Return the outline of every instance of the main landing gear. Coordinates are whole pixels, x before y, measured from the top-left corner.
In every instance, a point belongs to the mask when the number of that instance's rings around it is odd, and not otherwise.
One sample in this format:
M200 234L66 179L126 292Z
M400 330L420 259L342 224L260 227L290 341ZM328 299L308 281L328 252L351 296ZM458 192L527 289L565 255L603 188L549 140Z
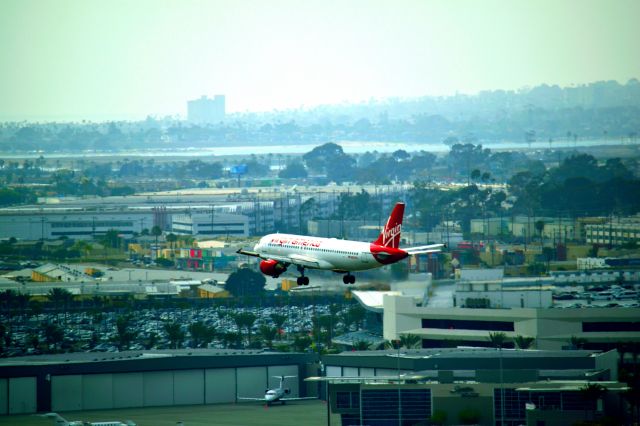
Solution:
M343 283L346 284L354 284L357 278L349 273L347 273L347 274L343 276Z
M309 277L306 277L304 274L304 267L300 266L297 267L297 268L301 275L301 276L297 278L297 284L298 286L307 285L309 284Z

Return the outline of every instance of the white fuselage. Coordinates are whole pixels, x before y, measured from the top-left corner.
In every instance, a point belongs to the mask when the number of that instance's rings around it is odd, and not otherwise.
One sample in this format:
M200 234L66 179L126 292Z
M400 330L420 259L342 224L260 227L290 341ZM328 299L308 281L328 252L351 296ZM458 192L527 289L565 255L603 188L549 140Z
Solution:
M342 271L357 271L375 268L382 265L374 257L371 251L371 243L354 241L286 234L270 234L261 238L253 249L263 257L276 259L296 257L302 261L309 260L308 268ZM315 261L318 266L312 266Z

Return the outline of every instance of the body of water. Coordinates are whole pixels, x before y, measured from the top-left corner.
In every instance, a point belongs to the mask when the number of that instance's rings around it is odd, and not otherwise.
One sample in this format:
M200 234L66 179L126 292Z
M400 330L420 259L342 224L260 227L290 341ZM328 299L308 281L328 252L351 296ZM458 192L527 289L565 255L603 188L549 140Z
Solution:
M168 149L130 150L104 152L99 151L61 152L39 152L0 154L0 158L7 159L17 159L36 158L43 156L48 159L57 158L88 158L111 157L192 157L223 156L244 156L250 154L261 155L276 154L303 154L324 143L316 143L314 144L284 145L249 145L206 147L172 148ZM390 153L400 149L409 152L425 151L435 153L444 153L450 150L450 146L440 143L411 143L389 142L351 141L338 141L337 144L341 145L344 151L349 154L361 154L366 152L376 151L380 153ZM597 140L582 140L574 141L560 140L550 143L546 141L539 141L530 143L516 142L492 142L483 144L483 147L493 150L515 150L532 149L537 150L602 146L638 145L638 142L595 139Z

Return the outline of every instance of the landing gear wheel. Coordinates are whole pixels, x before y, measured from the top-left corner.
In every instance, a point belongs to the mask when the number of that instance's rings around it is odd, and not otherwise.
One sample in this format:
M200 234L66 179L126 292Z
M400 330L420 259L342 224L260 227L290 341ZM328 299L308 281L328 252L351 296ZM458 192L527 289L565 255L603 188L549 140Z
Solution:
M343 276L343 283L346 284L354 284L355 282L355 276L351 275L352 274L348 274Z
M302 276L297 278L297 284L298 286L307 285L309 284L309 278L305 276Z

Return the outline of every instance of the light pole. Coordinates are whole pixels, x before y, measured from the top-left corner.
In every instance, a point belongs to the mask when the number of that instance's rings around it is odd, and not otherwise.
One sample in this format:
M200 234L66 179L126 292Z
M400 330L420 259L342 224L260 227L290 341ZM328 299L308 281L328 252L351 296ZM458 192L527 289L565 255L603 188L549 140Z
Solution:
M501 342L498 346L499 352L499 371L500 383L501 403L500 407L501 413L501 420L500 424L503 425L505 420L504 417L505 411L504 407L505 403L504 394L503 371L502 348Z

